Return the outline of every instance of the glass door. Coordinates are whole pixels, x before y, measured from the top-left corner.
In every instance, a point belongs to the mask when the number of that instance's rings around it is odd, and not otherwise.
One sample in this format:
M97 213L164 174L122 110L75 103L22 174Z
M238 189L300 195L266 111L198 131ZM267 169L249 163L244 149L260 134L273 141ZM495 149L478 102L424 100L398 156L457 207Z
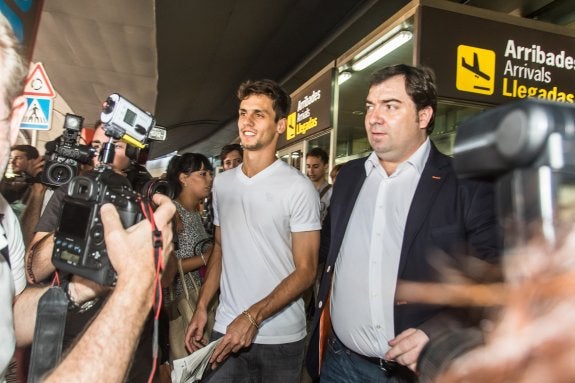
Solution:
M278 155L281 160L301 171L302 171L302 167L303 147L304 143L300 141L300 143L278 151Z

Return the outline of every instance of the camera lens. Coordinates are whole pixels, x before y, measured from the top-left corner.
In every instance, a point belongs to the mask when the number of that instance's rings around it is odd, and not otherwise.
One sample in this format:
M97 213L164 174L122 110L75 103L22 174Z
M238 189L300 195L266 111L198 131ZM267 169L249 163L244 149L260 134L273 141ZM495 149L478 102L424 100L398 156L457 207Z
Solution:
M110 97L108 97L104 103L103 106L103 113L106 114L110 114L113 110L115 105L115 101Z
M47 177L49 181L53 184L60 185L68 183L74 175L74 170L70 166L63 164L53 164L47 171Z
M153 195L157 193L165 195L172 199L174 198L174 191L169 182L165 180L161 179L152 179L146 183L142 189L142 195L147 198L151 199Z

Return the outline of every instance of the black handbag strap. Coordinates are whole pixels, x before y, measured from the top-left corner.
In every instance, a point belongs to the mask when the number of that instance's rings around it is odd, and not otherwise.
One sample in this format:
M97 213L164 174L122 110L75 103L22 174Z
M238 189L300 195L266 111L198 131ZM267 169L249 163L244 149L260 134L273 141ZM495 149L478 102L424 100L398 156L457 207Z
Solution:
M331 187L333 185L329 184L325 186L321 191L319 195L320 197L320 199L324 196Z

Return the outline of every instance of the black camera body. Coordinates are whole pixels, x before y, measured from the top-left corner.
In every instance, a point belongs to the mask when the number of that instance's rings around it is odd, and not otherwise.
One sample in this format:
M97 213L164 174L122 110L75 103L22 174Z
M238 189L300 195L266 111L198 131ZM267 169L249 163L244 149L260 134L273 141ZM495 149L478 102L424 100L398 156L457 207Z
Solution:
M78 137L82 127L84 119L80 116L70 114L66 114L64 124L64 132L59 140L51 143L49 150L49 154L40 177L40 181L47 186L56 187L67 184L71 179L77 175L81 164L86 164L90 163L95 153L94 149L87 145L78 144Z
M56 268L85 277L102 285L114 285L116 280L116 273L109 260L104 239L104 230L100 216L100 207L105 203L113 203L117 209L124 227L129 227L140 221L143 217L140 206L140 195L134 191L126 178L116 173L106 165L84 175L75 177L70 181L59 220L59 225L55 234L52 261Z

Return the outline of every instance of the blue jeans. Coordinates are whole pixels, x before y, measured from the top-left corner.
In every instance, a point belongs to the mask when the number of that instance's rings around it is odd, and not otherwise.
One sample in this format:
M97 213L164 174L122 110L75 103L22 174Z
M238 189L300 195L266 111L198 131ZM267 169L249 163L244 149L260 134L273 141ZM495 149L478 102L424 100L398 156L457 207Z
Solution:
M402 366L397 373L389 376L377 365L353 353L347 349L333 334L328 337L328 342L324 360L322 365L320 377L320 383L392 383L416 382L415 375L406 368Z
M228 358L218 367L203 378L201 382L219 383L299 383L302 367L305 345L305 339L296 342L281 344L252 344L249 348L243 349L239 352L230 354ZM218 339L224 335L214 331L210 340Z

